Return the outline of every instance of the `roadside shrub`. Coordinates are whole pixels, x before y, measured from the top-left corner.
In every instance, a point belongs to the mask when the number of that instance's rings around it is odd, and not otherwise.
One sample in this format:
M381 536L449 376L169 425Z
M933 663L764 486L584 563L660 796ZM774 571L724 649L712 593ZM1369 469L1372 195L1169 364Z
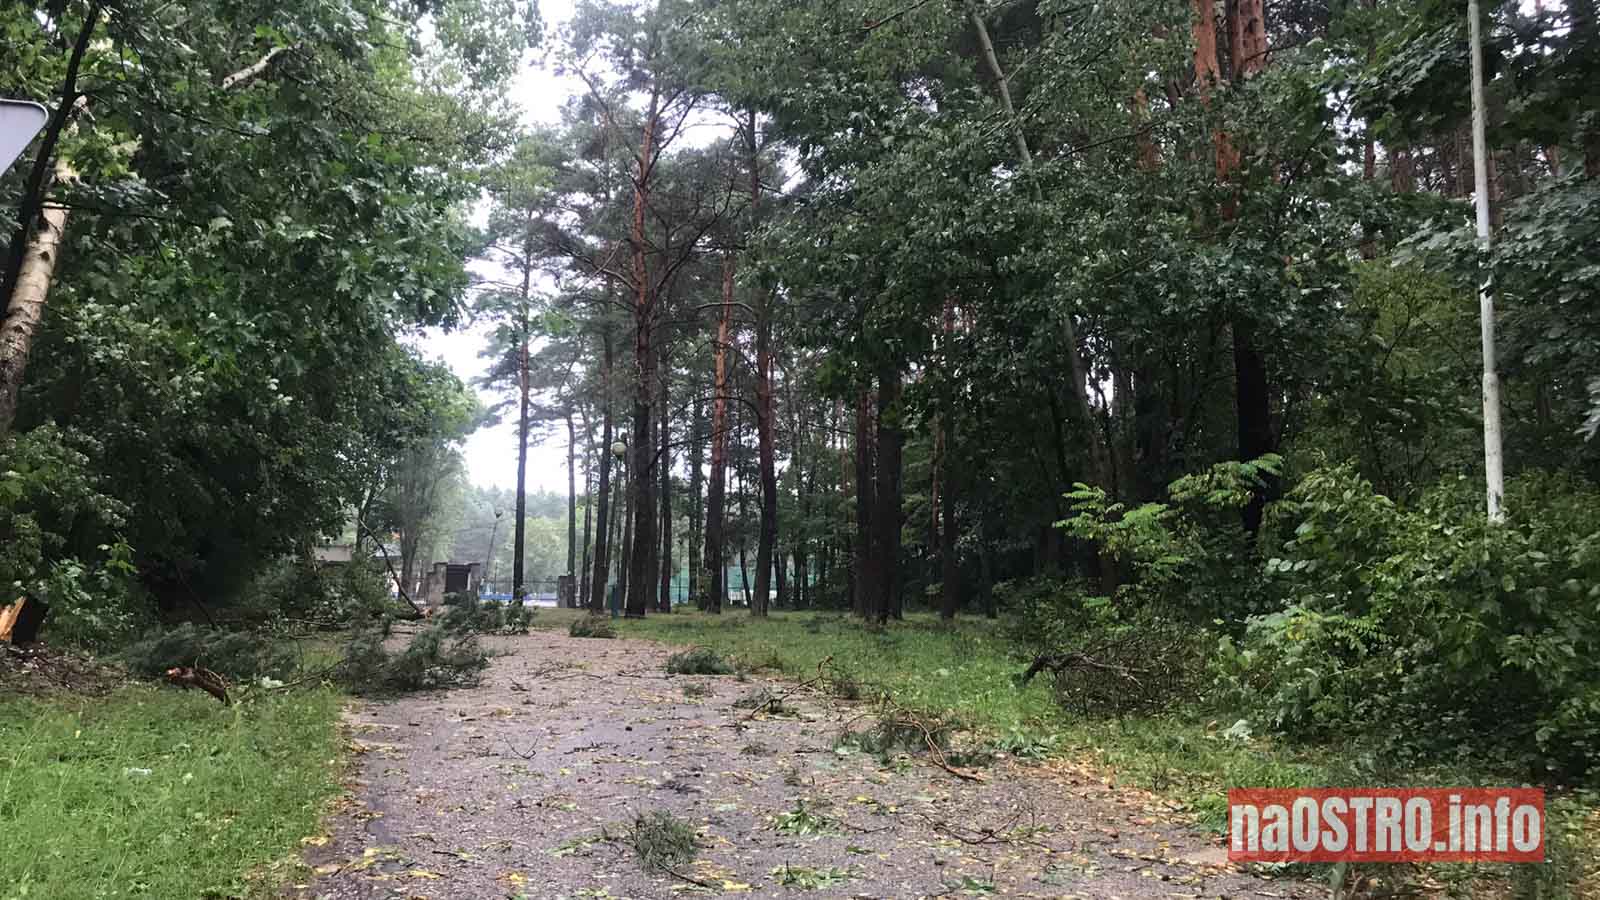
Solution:
M208 669L232 680L254 680L264 677L286 679L297 669L298 655L289 644L273 640L257 632L213 629L185 623L169 629L152 630L123 650L119 657L133 675L150 678L162 677L169 668L176 666L193 666Z
M27 593L50 603L50 613L44 624L47 638L99 651L120 644L131 636L138 619L150 611L134 581L133 550L116 535L126 526L127 506L102 492L89 460L104 450L97 442L73 430L44 425L0 441L0 605Z
M580 638L596 638L611 639L617 637L616 629L607 618L595 615L585 615L573 620L569 626L569 636Z
M100 565L88 566L76 558L58 560L51 564L48 574L34 591L49 604L49 615L44 624L46 634L52 641L100 652L124 645L136 632L139 622L153 614L153 608L134 579L136 570L132 563L132 549L121 541L100 548L107 556Z
M450 595L455 599L444 606L445 612L439 623L450 634L463 634L471 632L492 633L499 631L504 625L504 608L498 603L486 603L468 595Z
M510 602L484 601L468 595L460 595L454 604L447 606L441 624L447 632L454 634L478 633L485 634L524 634L529 631L534 615L533 608L520 603Z
M1224 683L1258 723L1288 733L1317 738L1370 736L1401 757L1437 757L1495 742L1507 762L1535 770L1582 773L1600 763L1600 493L1577 481L1540 475L1522 476L1508 486L1506 525L1490 526L1482 510L1481 487L1464 481L1441 486L1412 508L1397 507L1346 465L1312 471L1269 514L1291 535L1266 563L1267 575L1284 599L1280 610L1251 618L1241 641L1223 640L1218 662Z
M530 630L536 615L536 607L530 604L518 603L511 603L506 606L502 631L507 634L527 634Z
M1280 473L1281 460L1272 454L1250 462L1221 462L1205 472L1179 478L1168 487L1169 503L1148 503L1132 508L1110 501L1104 489L1079 483L1068 495L1073 514L1056 525L1074 537L1091 542L1132 577L1124 578L1112 598L1121 607L1134 607L1168 617L1205 621L1220 618L1227 620L1269 610L1271 598L1254 587L1259 581L1252 540L1244 530L1240 513L1255 492Z
M671 655L667 661L665 668L668 674L697 675L727 675L735 673L734 666L711 648L697 647L689 650Z
M374 563L358 561L327 567L307 558L293 557L270 562L242 591L235 606L245 618L267 621L288 616L328 627L365 622L388 613L393 603L386 580Z
M1157 710L1200 700L1206 680L1206 655L1215 642L1215 633L1193 623L1166 617L1132 602L1090 595L1083 584L1072 580L1037 578L1005 587L1016 612L1009 627L1009 637L1029 664L1018 680L1024 683L1042 674L1050 677L1057 700L1066 708L1085 715L1117 715L1143 710Z
M472 636L453 636L441 625L434 625L415 634L405 648L398 653L389 653L381 632L375 629L359 633L347 646L344 658L337 670L338 680L351 692L360 695L385 695L474 684L488 664L488 658Z

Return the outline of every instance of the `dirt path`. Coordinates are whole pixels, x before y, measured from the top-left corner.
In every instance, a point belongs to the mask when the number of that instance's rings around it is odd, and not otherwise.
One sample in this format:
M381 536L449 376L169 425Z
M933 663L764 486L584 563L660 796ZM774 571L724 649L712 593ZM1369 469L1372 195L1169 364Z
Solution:
M318 877L290 894L301 899L661 898L712 893L764 897L1311 897L1316 892L1296 881L1259 879L1227 869L1220 849L1188 830L1162 821L1160 801L1140 792L1111 788L1092 773L1066 764L1023 765L1007 761L985 769L983 783L966 782L923 762L882 763L870 754L834 752L833 737L865 708L816 696L788 700L798 716L751 716L733 702L764 686L785 691L783 682L728 677L664 676L662 665L672 649L648 642L575 639L538 633L485 642L500 652L478 688L361 705L348 715L359 759L351 800L332 823L329 841L306 850ZM671 873L646 871L620 836L637 813L667 810L698 829L698 858ZM686 697L687 684L705 685L703 697Z

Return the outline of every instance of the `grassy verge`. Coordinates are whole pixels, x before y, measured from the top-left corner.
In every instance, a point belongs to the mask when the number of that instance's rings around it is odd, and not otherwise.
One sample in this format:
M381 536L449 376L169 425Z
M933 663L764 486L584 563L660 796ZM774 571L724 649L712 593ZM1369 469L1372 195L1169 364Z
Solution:
M274 880L292 870L289 858L303 837L314 833L328 798L338 789L338 719L341 697L329 689L286 691L225 708L201 693L132 685L100 698L62 697L0 701L0 833L6 836L0 859L0 900L72 898L227 898L270 895Z
M1010 752L1071 756L1087 760L1127 783L1153 790L1183 805L1203 828L1222 830L1226 819L1226 791L1230 786L1423 785L1512 784L1470 762L1424 769L1392 769L1354 747L1303 747L1229 734L1229 724L1180 713L1098 720L1067 715L1055 702L1045 678L1019 688L1014 679L1024 668L995 622L964 618L951 628L931 616L914 616L877 632L846 616L810 613L775 613L762 622L739 610L715 617L684 610L672 615L620 621L622 636L709 647L752 667L769 667L800 678L812 674L824 658L864 684L889 691L900 705L956 714L964 724ZM1552 795L1550 864L1494 869L1531 896L1600 896L1595 873L1600 870L1600 823L1594 794ZM1456 866L1432 869L1434 879L1467 887L1486 870ZM571 611L559 611L541 624L564 627Z

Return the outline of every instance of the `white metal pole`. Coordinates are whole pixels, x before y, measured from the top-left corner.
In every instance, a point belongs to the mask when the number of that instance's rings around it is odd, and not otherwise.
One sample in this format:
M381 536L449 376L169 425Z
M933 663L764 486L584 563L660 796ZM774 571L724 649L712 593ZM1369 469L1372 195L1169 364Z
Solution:
M1500 392L1496 365L1494 316L1495 312L1492 271L1486 268L1480 276L1479 295L1483 371L1482 386L1487 512L1490 523L1503 522L1503 447L1500 413ZM1471 79L1472 125L1477 237L1483 260L1487 261L1491 243L1490 207L1482 46L1478 0L1468 0L1469 33L1471 48Z

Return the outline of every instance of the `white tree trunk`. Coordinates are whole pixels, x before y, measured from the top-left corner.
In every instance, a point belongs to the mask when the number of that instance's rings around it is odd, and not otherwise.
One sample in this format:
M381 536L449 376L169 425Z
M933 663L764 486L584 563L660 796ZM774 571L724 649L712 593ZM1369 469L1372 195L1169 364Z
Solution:
M63 243L69 211L65 206L47 204L41 213L40 222L28 244L11 299L0 327L0 437L9 434L15 418L21 385L35 332L41 320ZM67 163L59 159L55 163L55 177L58 184L73 178L75 174Z
M1495 337L1495 305L1492 273L1486 270L1481 277L1479 297L1483 369L1482 388L1487 515L1491 523L1503 522L1503 445L1500 415L1500 391L1496 362ZM1485 260L1491 247L1491 228L1486 121L1479 9L1478 0L1468 0L1468 12L1471 49L1471 85L1473 160L1474 165L1477 238Z

